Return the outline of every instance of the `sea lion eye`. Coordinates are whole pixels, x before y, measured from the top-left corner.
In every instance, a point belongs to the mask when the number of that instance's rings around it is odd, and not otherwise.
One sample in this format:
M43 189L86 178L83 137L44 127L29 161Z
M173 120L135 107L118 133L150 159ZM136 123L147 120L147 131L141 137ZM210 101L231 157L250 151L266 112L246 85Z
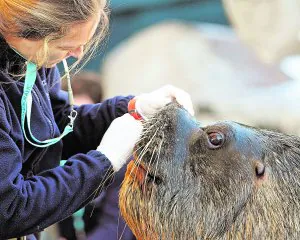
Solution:
M258 178L262 178L265 174L265 165L263 163L257 162L255 164L255 171L256 175Z
M216 132L212 132L208 134L208 137L209 147L214 149L217 148L221 147L223 145L224 141L224 135L222 133Z

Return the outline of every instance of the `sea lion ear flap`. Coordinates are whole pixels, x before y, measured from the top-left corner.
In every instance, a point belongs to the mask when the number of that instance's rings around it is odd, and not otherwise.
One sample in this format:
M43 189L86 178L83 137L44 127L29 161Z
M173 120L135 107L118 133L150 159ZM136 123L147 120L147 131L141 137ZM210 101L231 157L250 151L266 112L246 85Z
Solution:
M263 161L255 160L253 165L254 171L255 183L259 185L266 181L267 179L267 170L266 165L262 162Z

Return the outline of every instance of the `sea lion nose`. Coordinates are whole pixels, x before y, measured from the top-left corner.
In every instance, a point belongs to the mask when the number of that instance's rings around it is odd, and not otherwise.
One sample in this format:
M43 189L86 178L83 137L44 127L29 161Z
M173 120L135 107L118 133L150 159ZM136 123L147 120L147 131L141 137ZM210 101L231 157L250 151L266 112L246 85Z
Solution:
M195 133L200 134L199 130L200 131L203 131L199 122L193 117L184 110L179 108L177 116L177 128L176 132L177 148L182 150L181 151L188 149L188 144L193 137Z

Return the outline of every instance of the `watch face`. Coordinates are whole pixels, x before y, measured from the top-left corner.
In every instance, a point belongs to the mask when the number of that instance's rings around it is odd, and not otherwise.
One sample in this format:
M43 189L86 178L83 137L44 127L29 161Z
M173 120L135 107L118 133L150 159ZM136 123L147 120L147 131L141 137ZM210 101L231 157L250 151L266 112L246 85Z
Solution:
M249 1L241 0L223 0L224 7L232 24L241 38L254 49L257 55L265 62L272 63L277 62L286 55L294 54L300 52L299 32L300 28L300 2L296 0L253 0Z

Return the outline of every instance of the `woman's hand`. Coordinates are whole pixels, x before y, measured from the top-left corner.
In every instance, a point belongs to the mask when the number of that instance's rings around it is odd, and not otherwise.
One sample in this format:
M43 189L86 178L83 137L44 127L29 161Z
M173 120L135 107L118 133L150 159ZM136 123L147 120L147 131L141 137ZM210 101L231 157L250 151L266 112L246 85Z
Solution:
M152 115L163 107L167 104L175 100L181 105L193 116L194 116L194 111L190 95L184 91L171 85L167 85L154 91L146 94L142 94L136 97L136 109L141 116L145 119L152 116Z
M100 144L97 149L99 151L105 155L109 159L112 164L115 171L117 171L125 164L128 159L132 154L135 143L137 142L142 132L142 125L141 121L135 120L132 116L127 113L127 114L115 119L111 124L107 131L105 133Z

